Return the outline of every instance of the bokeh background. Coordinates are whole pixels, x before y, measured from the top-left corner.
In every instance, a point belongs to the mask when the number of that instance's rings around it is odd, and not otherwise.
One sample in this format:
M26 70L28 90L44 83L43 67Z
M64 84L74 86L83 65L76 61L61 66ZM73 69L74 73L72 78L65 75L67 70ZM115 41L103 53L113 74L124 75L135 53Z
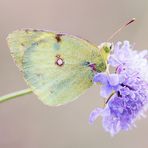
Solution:
M148 48L148 0L142 0L138 1L134 0L81 0L0 0L0 95L2 95L15 91L27 88L27 86L24 81L21 74L15 65L10 55L6 40L7 35L14 30L22 28L28 28L54 30L80 36L97 44L103 42L121 25L131 18L135 17L137 21L131 25L113 39L114 42L120 40L128 40L135 44L135 49L143 49ZM103 130L101 123L101 118L97 120L93 126L89 125L88 120L89 115L92 110L99 105L99 89L93 86L76 101L61 107L49 107L42 104L34 94L22 97L0 104L0 148L108 148L106 147L115 148L140 148L138 147L147 148L148 146L148 118L136 122L137 128L133 129L128 132L122 132L113 138Z

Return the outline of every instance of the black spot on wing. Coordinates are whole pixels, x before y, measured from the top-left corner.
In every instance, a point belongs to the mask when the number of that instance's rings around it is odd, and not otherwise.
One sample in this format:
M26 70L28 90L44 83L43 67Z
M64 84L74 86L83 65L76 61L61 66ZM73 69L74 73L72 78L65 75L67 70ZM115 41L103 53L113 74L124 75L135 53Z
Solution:
M27 33L29 33L31 31L28 29L23 30Z
M49 31L38 29L25 29L23 30L27 33L32 32L47 32Z
M56 34L55 38L58 43L62 41L61 37L65 34Z
M34 28L33 32L39 32L39 30L35 29Z
M26 45L24 43L20 43L22 44L20 45L24 47Z
M36 29L31 30L34 32L48 32L46 30Z

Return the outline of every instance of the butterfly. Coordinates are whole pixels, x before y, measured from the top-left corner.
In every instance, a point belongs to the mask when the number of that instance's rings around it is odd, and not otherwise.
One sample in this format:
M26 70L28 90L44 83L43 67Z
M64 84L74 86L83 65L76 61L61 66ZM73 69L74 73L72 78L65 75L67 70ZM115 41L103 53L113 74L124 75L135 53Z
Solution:
M8 35L7 41L13 58L16 64L22 72L25 80L29 86L32 90L44 104L51 106L56 106L61 105L67 103L76 99L84 92L93 85L93 78L96 73L101 72L105 72L107 69L107 60L110 54L112 48L112 44L107 42L103 43L98 47L87 41L78 37L66 34L60 33L51 32L40 30L25 29L15 31Z

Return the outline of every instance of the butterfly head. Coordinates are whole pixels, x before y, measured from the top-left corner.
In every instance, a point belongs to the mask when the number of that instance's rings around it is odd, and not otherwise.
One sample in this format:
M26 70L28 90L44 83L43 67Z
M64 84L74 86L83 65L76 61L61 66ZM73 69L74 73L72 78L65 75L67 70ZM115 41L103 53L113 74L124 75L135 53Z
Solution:
M100 53L104 60L107 61L109 57L111 52L113 49L113 43L105 42L103 43L102 44L98 46L99 50Z

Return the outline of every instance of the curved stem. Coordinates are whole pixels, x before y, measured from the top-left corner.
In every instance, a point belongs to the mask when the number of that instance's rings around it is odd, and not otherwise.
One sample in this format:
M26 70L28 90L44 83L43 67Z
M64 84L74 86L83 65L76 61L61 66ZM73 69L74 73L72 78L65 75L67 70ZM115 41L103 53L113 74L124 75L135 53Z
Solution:
M21 96L32 93L32 89L31 88L27 88L27 89L22 90L14 92L15 93L11 93L0 97L0 103L13 99L17 97Z

